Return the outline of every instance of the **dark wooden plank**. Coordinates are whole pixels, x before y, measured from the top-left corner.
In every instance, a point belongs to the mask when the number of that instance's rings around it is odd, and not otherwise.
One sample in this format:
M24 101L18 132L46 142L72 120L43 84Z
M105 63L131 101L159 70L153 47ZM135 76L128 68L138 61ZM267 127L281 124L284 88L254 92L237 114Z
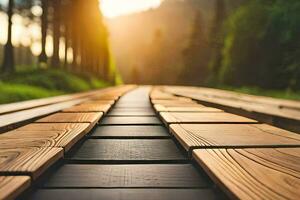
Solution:
M95 200L157 200L203 200L215 200L220 199L216 193L211 189L40 189L33 194L29 199L34 200L54 200L80 200L84 199Z
M105 117L101 122L101 124L108 125L160 125L161 123L161 121L156 117Z
M134 165L102 165L68 164L63 166L55 173L51 176L43 186L45 188L80 188L84 187L95 188L142 188L146 187L161 188L199 188L208 187L210 184L208 180L204 177L190 164L171 164L173 165L157 164L153 165L149 164L145 165L144 164Z
M252 119L228 113L223 112L215 113L205 113L185 112L186 113L180 112L161 112L160 114L163 119L167 124L174 123L257 123L257 121Z
M118 161L124 163L131 161L151 162L156 161L182 161L187 159L177 147L174 142L170 139L157 139L153 140L145 139L130 139L126 140L114 139L107 139L103 140L93 139L89 139L82 145L70 159L73 160L98 161Z
M28 176L0 176L0 199L3 200L13 200L25 190L30 187L30 177Z
M18 147L14 144L10 144L12 148L9 148L9 143L5 146L0 146L0 173L10 175L20 175L18 174L26 175L30 174L33 179L35 179L43 173L44 171L58 160L63 157L63 148L35 147Z
M37 122L42 123L90 123L94 124L98 122L98 120L102 117L103 113L101 112L95 112L91 113L57 113L43 118L39 120L37 120Z
M0 135L0 144L6 143L10 143L9 141L19 147L17 144L21 144L26 141L31 140L33 146L37 144L40 148L41 146L54 147L63 147L66 152L77 142L89 132L92 128L90 123L33 123L17 129ZM44 140L45 142L38 143L39 140Z
M63 112L79 113L80 112L103 112L105 113L110 109L111 105L109 104L98 104L90 103L86 103L84 104L83 104L71 107L71 108L64 109Z
M96 128L93 132L90 137L134 137L132 138L141 137L139 138L146 137L169 137L169 135L166 129L162 126L101 126Z
M179 106L166 106L158 104L159 105L154 105L155 110L159 112L223 112L222 110L210 107L200 106L202 105L196 106L194 106L190 107L185 105Z
M122 111L117 111L113 110L106 115L108 116L154 116L156 115L154 111L127 111L129 110L124 111L120 110Z
M300 135L271 126L263 124L217 124L213 125L207 124L174 124L170 126L171 131L180 142L184 146L187 151L193 148L216 147L264 147L268 146L272 147L281 146L300 146Z
M281 148L271 149L273 148L264 149L258 148L260 149L210 149L194 150L194 156L197 161L206 171L212 178L228 195L234 199L299 199L300 193L300 148Z

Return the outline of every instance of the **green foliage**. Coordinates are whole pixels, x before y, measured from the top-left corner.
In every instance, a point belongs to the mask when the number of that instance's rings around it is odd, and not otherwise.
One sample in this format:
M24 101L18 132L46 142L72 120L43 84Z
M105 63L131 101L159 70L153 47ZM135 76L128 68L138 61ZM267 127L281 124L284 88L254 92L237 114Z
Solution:
M263 88L286 89L284 88L299 89L300 87L300 30L300 1L296 0L252 0L240 8L229 17L226 26L227 33L223 50L223 57L221 70L219 72L219 78L222 83L238 86L248 85L251 86L258 86Z
M58 91L52 91L45 89L37 87L25 85L17 84L13 84L0 82L0 103L7 103L33 99L41 98L58 95L62 94L62 92Z
M0 96L0 103L5 103L24 100L40 98L44 97L53 96L61 94L77 92L86 91L92 89L100 88L109 86L110 84L102 80L98 79L94 77L84 77L77 75L71 73L63 70L53 69L46 69L24 68L17 69L19 70L15 73L11 74L0 77Z

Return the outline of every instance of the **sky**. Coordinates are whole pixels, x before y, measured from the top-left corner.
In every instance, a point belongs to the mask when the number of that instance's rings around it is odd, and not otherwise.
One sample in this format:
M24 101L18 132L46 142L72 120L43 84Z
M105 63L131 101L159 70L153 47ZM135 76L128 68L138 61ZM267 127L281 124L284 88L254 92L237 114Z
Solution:
M161 0L100 0L100 6L104 16L110 18L135 12L137 12L160 6Z

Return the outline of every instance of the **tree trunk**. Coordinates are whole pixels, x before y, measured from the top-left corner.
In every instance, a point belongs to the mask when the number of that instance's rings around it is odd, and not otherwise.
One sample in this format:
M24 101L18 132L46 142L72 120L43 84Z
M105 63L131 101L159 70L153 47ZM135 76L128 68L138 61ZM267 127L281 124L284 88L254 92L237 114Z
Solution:
M60 66L59 52L60 40L60 33L61 35L60 26L60 20L61 22L60 15L60 6L61 8L60 0L53 0L53 11L54 9L53 18L53 52L52 63L52 67L57 68L61 67Z
M9 0L7 15L8 15L8 31L7 42L4 48L4 58L2 70L5 73L10 73L15 71L14 55L13 51L12 38L12 20L14 5L14 0Z
M46 46L46 41L48 25L48 0L42 0L42 8L43 12L41 18L41 54L39 56L39 62L42 63L47 63Z

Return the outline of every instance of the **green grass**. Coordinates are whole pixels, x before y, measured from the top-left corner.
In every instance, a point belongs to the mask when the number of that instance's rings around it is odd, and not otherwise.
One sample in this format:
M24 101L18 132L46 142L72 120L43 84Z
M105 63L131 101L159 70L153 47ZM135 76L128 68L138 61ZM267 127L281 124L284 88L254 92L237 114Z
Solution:
M264 96L277 98L295 100L300 100L300 91L282 90L271 90L263 89L255 87L239 87L223 86L219 86L216 88L221 89L228 90L242 93L254 95Z
M20 101L47 97L59 95L63 94L79 92L86 91L93 89L106 87L110 85L110 84L104 81L98 79L94 77L85 77L74 74L63 70L53 69L38 69L22 67L17 70L17 72L9 75L4 75L0 76L0 104Z

